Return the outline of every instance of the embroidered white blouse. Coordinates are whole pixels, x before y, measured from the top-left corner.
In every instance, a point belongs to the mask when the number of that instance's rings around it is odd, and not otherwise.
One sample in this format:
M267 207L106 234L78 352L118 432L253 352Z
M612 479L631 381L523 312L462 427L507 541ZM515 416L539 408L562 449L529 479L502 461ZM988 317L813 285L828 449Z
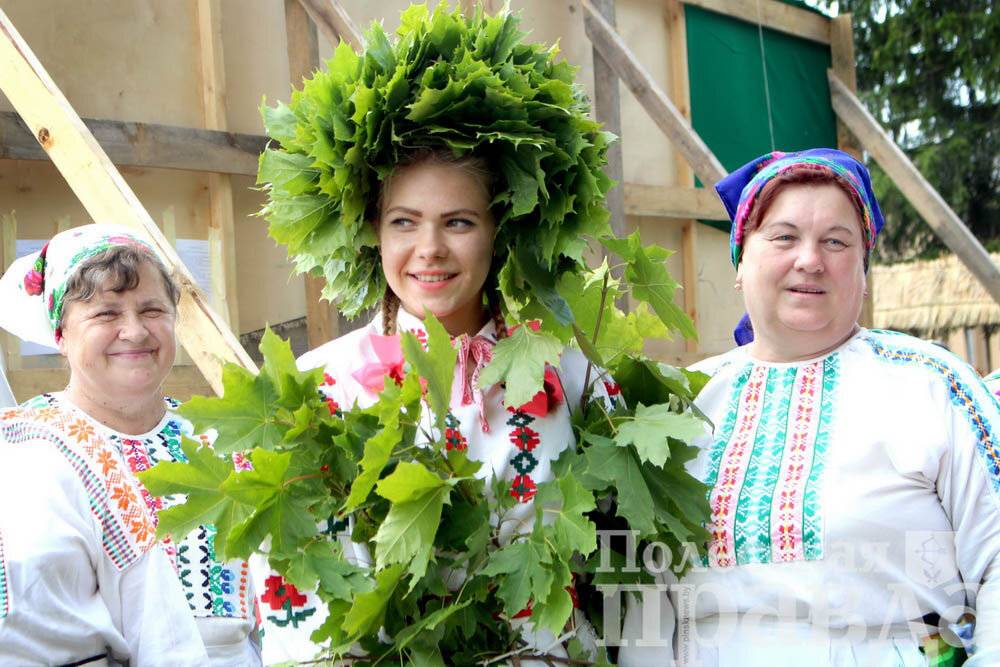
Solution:
M489 433L483 431L479 408L474 402L463 404L460 366L456 367L446 438L447 446L465 449L470 459L484 462L476 476L488 479L495 476L512 482L510 493L520 502L509 515L511 524L532 525L535 513L532 501L538 483L552 479L551 464L574 439L569 410L580 402L587 365L585 357L576 350L566 349L561 356L559 373L565 393L562 401L541 418L522 411L509 412L503 405L503 389L498 384L483 390L483 415L489 425ZM268 568L265 562L251 559L251 567L260 596L265 664L274 664L289 660L303 661L314 657L320 648L309 640L310 634L323 623L328 614L313 592L297 590ZM379 361L370 336L382 334L382 320L379 314L367 325L305 354L297 361L301 369L324 367L327 382L322 389L334 407L371 406L377 399L377 393L363 385L354 374L368 363ZM397 319L397 330L413 332L422 342L427 337L421 320L400 308ZM591 374L593 395L609 401L617 400L619 390L594 370ZM372 559L363 545L351 544L342 533L346 558L369 565ZM495 325L491 320L477 333L494 345L497 341ZM425 410L426 430L431 431L432 417ZM343 532L345 523L331 526L332 532Z
M190 610L206 648L213 667L243 667L260 664L259 649L250 637L256 626L253 589L247 562L220 562L215 555L213 526L202 526L176 544L168 540L161 543L183 588ZM185 461L185 457L180 447L182 434L192 438L192 424L174 412L178 404L171 399L165 399L167 411L159 423L147 433L135 435L124 434L110 429L88 416L69 401L61 391L36 397L26 402L24 406L36 408L49 407L74 414L107 439L119 454L131 473L141 472L161 462ZM148 510L153 513L184 503L183 495L160 498L150 495L136 478L135 483ZM234 461L238 469L247 465L238 455ZM211 437L200 434L200 439L207 443Z
M928 665L918 646L928 630L908 624L934 612L952 623L969 607L977 613L974 665L1000 663L1000 409L974 371L958 358L932 344L902 334L862 330L842 346L823 358L785 364L759 362L742 347L695 365L712 378L695 402L715 424L714 436L706 436L689 471L710 485L711 533L707 562L670 587L671 611L676 612L675 657L682 665ZM623 651L628 664L660 664L652 649Z
M94 658L93 665L107 665L110 659L142 666L209 665L208 658L166 553L155 544L155 526L118 451L83 421L50 408L37 411L14 408L0 412L0 665L42 665L67 664Z

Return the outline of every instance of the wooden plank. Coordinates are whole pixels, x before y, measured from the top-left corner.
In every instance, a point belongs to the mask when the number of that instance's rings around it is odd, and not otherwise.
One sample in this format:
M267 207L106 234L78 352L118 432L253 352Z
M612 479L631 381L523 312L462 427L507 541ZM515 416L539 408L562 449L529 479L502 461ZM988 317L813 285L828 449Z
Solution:
M363 51L363 41L360 30L337 0L300 0L304 9L328 42L336 46L342 38L357 52Z
M69 382L69 370L64 368L47 368L45 369L23 369L7 370L8 379L15 397L21 402L43 393L62 390ZM196 366L174 366L162 384L164 395L182 401L187 401L194 395L211 395L212 388L206 381Z
M182 286L182 295L178 310L178 336L214 390L222 393L220 361L230 361L255 371L256 367L236 338L213 309L174 249L169 245L147 212L4 13L0 8L0 71L5 72L0 82L0 88L48 153L92 219L131 226L151 243Z
M665 17L668 32L670 80L669 90L670 98L682 116L691 123L690 101L690 89L687 52L686 23L683 4L678 0L666 0L664 5ZM691 320L695 330L698 331L698 297L696 267L697 257L697 223L691 219L684 219L682 237L683 287L684 310ZM674 151L675 186L694 188L694 175L690 167L680 154ZM697 354L700 350L698 338L686 338L685 351L689 354Z
M687 4L700 7L757 25L759 23L765 27L796 36L825 44L830 43L830 19L820 14L774 0L682 0Z
M285 26L289 66L290 79L296 86L304 78L312 75L319 66L319 55L317 29L315 24L309 17L302 3L298 0L285 0ZM307 335L309 348L313 349L333 339L339 334L336 315L328 302L321 299L322 291L326 283L322 276L303 275L304 281Z
M259 156L269 140L267 136L136 122L83 118L82 122L115 165L248 175L256 176ZM0 110L0 159L49 160L49 156L16 112Z
M207 177L209 196L209 214L208 235L211 288L215 306L224 320L233 331L239 332L238 299L236 284L236 258L232 183L229 174L209 173ZM197 12L200 53L203 106L206 129L223 130L227 127L225 70L222 37L220 0L197 0Z
M688 122L664 93L615 31L603 18L589 0L580 0L583 9L586 33L596 48L619 76L658 126L682 155L701 181L707 185L712 185L727 175L725 170Z
M622 137L620 105L619 80L614 70L595 46L593 50L594 91L594 107L596 120L604 125L603 129ZM619 184L607 191L604 205L610 212L609 223L615 236L622 238L627 236L625 214L624 191ZM609 178L618 184L624 183L622 150L622 143L620 139L609 147L607 153L607 164L604 169ZM594 6L609 25L615 25L615 0L594 0ZM613 265L618 263L612 260Z
M689 219L730 220L722 203L712 188L690 188L674 186L654 186L629 183L624 183L625 209L628 215Z
M977 239L930 184L857 98L832 70L828 70L832 104L835 112L859 139L864 147L892 179L899 189L945 244L952 250L997 302L1000 303L1000 270Z

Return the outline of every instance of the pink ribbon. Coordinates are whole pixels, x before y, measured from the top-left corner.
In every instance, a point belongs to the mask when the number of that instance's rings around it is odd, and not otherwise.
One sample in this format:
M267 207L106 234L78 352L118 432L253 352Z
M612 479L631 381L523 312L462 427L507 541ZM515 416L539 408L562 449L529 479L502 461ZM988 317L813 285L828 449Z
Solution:
M378 361L368 362L352 373L352 377L360 384L375 393L379 393L385 389L385 376L389 376L398 385L402 384L403 376L403 355L401 347L401 339L399 335L387 336L371 333L369 337L369 341Z
M490 427L485 415L483 392L478 386L478 379L483 368L492 360L493 344L487 337L479 336L472 337L464 335L459 338L460 343L458 359L458 366L462 387L462 405L475 404L479 410L482 433L490 433ZM470 356L475 364L470 377L468 366Z

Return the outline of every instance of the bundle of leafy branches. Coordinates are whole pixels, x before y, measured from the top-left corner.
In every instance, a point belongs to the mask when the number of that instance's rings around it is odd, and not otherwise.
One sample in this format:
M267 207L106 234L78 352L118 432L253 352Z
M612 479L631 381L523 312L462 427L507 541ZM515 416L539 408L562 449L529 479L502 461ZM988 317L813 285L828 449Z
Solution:
M631 530L641 553L643 543L660 542L675 554L706 541L707 488L684 471L697 449L686 443L708 429L691 403L707 378L642 356L646 339L694 334L689 318L672 303L677 286L663 266L669 251L642 244L638 235L611 239L601 201L607 184L601 171L608 136L596 131L567 66L553 63L554 51L521 44L516 17L450 14L439 7L432 16L421 6L406 11L395 47L375 25L363 58L339 47L327 75L318 75L285 107L264 111L269 133L282 144L261 157L261 178L267 184L272 235L282 238L307 270L321 263L346 313L363 307L384 279L368 244L364 209L373 183L363 168L346 181L325 159L360 165L369 159L379 177L391 170L388 145L409 131L415 143L428 135L435 106L445 100L451 117L470 104L490 104L514 117L519 106L537 106L529 120L504 118L464 139L442 123L441 142L456 149L495 150L508 186L499 188L498 248L511 247L499 280L509 323L540 320L538 329L522 325L498 343L478 382L484 387L503 382L505 405L519 407L542 390L546 365L557 368L564 346L578 346L591 362L587 376L617 382L624 400L612 407L586 396L572 411L576 441L553 466L554 480L537 484L534 525L512 527L505 517L515 504L507 480L476 476L481 464L446 444L445 434L457 349L441 324L428 315L426 343L404 332L405 378L397 385L391 381L371 408L342 406L333 411L320 392L323 370L299 372L288 346L268 331L260 347L265 361L258 375L231 364L223 369L224 397L196 397L179 409L198 431L217 430L214 450L185 439L186 463L161 463L141 477L154 495L187 493L187 502L160 514L159 534L183 535L201 524L214 524L216 553L230 559L261 553L298 589L317 591L330 616L311 639L336 656L350 655L360 664L402 660L432 664L472 664L531 654L515 616L564 638L576 588L639 582L645 577L598 550L598 528ZM350 520L352 541L366 546L373 557L371 567L349 563L329 526ZM623 278L615 279L607 262L589 269L584 262L585 232L620 260ZM557 144L528 126L547 114L575 140ZM602 634L602 596L582 596L582 609ZM405 49L423 49L426 71L393 68L414 59ZM226 456L239 452L254 468L236 473ZM626 315L614 304L627 292L636 306ZM393 91L416 83L427 88L415 94ZM545 95L571 96L560 104L545 102ZM367 87L357 82L387 76L389 80ZM516 228L521 223L539 231L534 237ZM531 180L530 188L510 183L515 177ZM362 261L355 266L343 253L356 252ZM337 116L349 98L352 115ZM574 638L570 655L584 659Z

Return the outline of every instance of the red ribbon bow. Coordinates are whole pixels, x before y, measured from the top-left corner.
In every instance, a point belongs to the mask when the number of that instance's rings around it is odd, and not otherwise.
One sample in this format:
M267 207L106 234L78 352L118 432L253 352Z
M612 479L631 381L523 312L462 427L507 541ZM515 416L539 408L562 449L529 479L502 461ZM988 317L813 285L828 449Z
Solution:
M472 337L464 335L459 338L458 370L461 381L463 405L475 404L479 409L481 428L484 433L490 433L490 427L485 415L483 392L478 386L478 379L483 368L492 360L493 342L483 336ZM468 363L471 358L474 363L470 376Z

